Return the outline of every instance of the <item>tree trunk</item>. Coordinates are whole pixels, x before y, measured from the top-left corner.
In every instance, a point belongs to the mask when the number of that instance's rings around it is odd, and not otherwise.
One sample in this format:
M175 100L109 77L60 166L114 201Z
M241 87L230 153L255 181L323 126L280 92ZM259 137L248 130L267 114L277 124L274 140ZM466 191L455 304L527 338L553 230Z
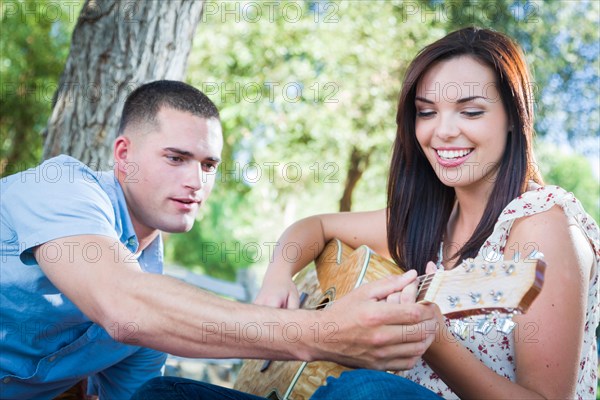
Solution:
M45 159L61 154L69 154L95 168L109 168L112 162L112 144L116 136L122 108L126 96L141 84L158 79L183 80L196 26L202 16L203 0L172 0L166 1L144 0L87 0L83 7L73 34L70 52L54 98L53 110L46 129L43 158Z
M342 212L351 211L352 205L352 195L355 188L369 164L370 157L373 150L371 148L365 152L354 146L353 146L351 151L349 167L347 174L345 186L343 194L340 200L340 205L339 210Z

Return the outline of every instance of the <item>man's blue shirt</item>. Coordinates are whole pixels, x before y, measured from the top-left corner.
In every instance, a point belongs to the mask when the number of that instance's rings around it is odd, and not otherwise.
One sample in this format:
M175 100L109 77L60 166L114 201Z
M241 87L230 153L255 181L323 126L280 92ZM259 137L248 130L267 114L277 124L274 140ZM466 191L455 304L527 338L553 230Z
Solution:
M32 248L55 239L73 237L79 235L99 235L111 237L121 242L135 255L138 244L121 187L112 172L95 172L75 159L67 156L60 156L48 160L37 167L0 179L0 399L51 398L68 389L82 379L90 376L90 384L103 398L114 399L128 398L145 380L159 375L166 356L161 352L117 342L100 326L90 320L63 294L46 277L33 256ZM162 273L162 242L160 235L141 254L137 260L144 271L152 273ZM75 239L67 245L69 252L78 252L92 264L99 259L99 247L91 245L81 246ZM50 245L42 256L49 260L58 259L61 249ZM106 329L118 329L121 336L136 329L134 322L129 326L111 326Z

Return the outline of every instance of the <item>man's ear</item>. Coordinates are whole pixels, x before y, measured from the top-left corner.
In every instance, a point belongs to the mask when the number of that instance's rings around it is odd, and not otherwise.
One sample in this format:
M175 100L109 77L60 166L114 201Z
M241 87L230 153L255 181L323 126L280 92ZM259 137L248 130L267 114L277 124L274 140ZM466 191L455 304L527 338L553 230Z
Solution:
M114 148L113 153L115 165L115 172L121 177L127 177L127 166L130 161L128 160L129 152L131 146L131 142L129 138L121 135L122 136L117 137L114 143Z

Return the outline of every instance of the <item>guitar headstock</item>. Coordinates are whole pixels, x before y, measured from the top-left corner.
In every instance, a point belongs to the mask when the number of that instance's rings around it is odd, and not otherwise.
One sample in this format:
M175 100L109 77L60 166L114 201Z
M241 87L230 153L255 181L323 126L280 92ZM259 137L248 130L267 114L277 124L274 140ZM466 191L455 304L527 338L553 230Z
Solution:
M418 301L424 301L436 303L444 315L455 318L471 315L495 312L506 313L525 313L541 289L546 263L540 259L528 259L520 262L505 260L494 263L464 260L462 264L451 270L438 272L422 277L419 289Z

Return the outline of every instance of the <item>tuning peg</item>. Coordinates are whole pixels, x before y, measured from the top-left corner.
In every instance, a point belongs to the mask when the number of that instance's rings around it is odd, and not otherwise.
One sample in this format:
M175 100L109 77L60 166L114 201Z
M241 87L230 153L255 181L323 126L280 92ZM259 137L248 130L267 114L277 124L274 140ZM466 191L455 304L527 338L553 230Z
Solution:
M482 318L479 322L475 328L475 332L485 335L486 335L491 331L494 326L494 325L493 321L488 318Z
M515 265L511 263L511 264L508 265L504 264L503 263L502 267L505 271L506 275L512 275L515 270Z
M472 303L472 304L476 304L480 302L482 296L481 293L476 293L470 292L469 295L471 299Z
M448 296L447 299L451 308L455 308L456 306L460 305L459 300L460 302L460 298L457 296Z
M467 273L468 273L472 272L475 268L476 266L473 258L467 258L462 261L462 265Z
M469 327L468 324L463 321L459 319L452 321L452 325L451 328L453 333L458 336L463 340L465 340L468 336Z
M498 322L497 327L497 331L507 335L512 332L512 330L516 327L516 323L512 320L512 316L507 316L509 317L499 319Z
M501 301L503 296L503 292L501 291L499 291L491 290L490 293L494 302L497 303Z

